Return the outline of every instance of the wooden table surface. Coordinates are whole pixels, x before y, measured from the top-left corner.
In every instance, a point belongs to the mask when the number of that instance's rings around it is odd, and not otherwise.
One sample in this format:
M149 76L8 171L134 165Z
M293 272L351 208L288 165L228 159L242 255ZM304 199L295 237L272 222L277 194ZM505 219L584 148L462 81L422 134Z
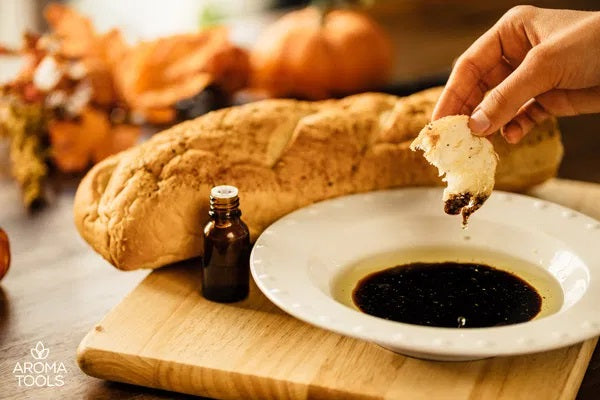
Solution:
M62 182L51 205L43 211L30 216L21 208L18 190L8 178L0 154L0 226L9 232L13 253L13 262L10 272L0 284L0 399L182 399L191 397L139 387L103 381L86 376L78 368L75 361L75 350L86 332L128 293L148 273L144 271L124 272L115 270L83 243L74 228L71 211L75 183ZM401 31L397 37L397 47L404 50L397 56L401 64L396 75L403 77L421 73L435 72L443 66L447 67L462 50L502 13L498 12L476 15L448 16L456 20L446 26L443 12L428 8L419 19L410 14L393 16L394 28ZM562 177L600 182L600 115L566 119L561 123L565 136L566 154L560 173ZM48 359L64 363L67 370L62 387L19 387L13 373L16 362L31 361L30 349L40 340L50 351ZM600 393L600 346L596 349L577 398L585 400L596 400ZM478 23L466 24L460 29L456 28L466 17Z

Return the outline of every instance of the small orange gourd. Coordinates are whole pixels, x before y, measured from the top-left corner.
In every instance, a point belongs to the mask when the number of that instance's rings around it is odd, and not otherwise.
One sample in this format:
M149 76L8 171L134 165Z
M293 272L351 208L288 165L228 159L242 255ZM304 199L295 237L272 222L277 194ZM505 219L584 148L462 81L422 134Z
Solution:
M0 281L4 277L8 270L10 265L10 259L11 261L10 253L9 240L7 235L4 230L0 229Z

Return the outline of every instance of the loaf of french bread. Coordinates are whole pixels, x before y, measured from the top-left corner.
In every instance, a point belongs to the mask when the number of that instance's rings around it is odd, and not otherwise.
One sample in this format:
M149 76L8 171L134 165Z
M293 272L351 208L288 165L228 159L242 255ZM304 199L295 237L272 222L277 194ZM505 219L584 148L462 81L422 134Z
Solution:
M367 93L336 100L309 102L290 100L268 100L216 111L170 128L138 146L106 159L92 168L82 181L77 191L74 208L75 223L82 237L108 261L120 269L154 268L203 254L202 229L207 220L209 190L215 185L227 184L239 187L243 217L254 239L270 224L287 213L314 202L346 194L405 186L442 184L436 169L427 162L420 153L409 150L411 141L428 121L441 89L435 88L402 98L383 94ZM498 134L491 138L499 157L495 188L520 191L554 176L561 159L563 150L556 121L549 120L536 127L519 145L508 145Z

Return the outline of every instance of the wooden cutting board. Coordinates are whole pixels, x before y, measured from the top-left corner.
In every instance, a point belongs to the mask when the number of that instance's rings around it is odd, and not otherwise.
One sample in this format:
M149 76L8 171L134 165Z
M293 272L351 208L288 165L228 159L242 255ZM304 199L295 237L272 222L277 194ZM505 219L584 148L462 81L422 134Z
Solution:
M191 261L153 272L85 336L78 350L79 365L86 374L105 379L222 399L460 399L571 399L575 397L597 340L593 339L573 346L548 352L521 356L495 358L471 362L433 362L404 357L367 342L346 337L311 326L288 315L272 304L253 285L249 299L239 303L227 305L208 302L199 295L198 263ZM553 180L533 190L532 195L568 206L600 220L600 185L561 180Z

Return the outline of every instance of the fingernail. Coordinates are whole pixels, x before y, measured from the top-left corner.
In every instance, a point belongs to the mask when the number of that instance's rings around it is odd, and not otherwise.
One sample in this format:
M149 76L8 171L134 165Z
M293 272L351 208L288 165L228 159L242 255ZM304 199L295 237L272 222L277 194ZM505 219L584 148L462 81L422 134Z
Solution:
M490 125L490 121L486 114L482 110L478 109L472 114L469 122L469 126L473 133L478 134L482 134L488 129Z
M511 122L504 126L502 130L502 134L505 138L508 143L513 144L518 143L522 136L522 128L517 122Z

